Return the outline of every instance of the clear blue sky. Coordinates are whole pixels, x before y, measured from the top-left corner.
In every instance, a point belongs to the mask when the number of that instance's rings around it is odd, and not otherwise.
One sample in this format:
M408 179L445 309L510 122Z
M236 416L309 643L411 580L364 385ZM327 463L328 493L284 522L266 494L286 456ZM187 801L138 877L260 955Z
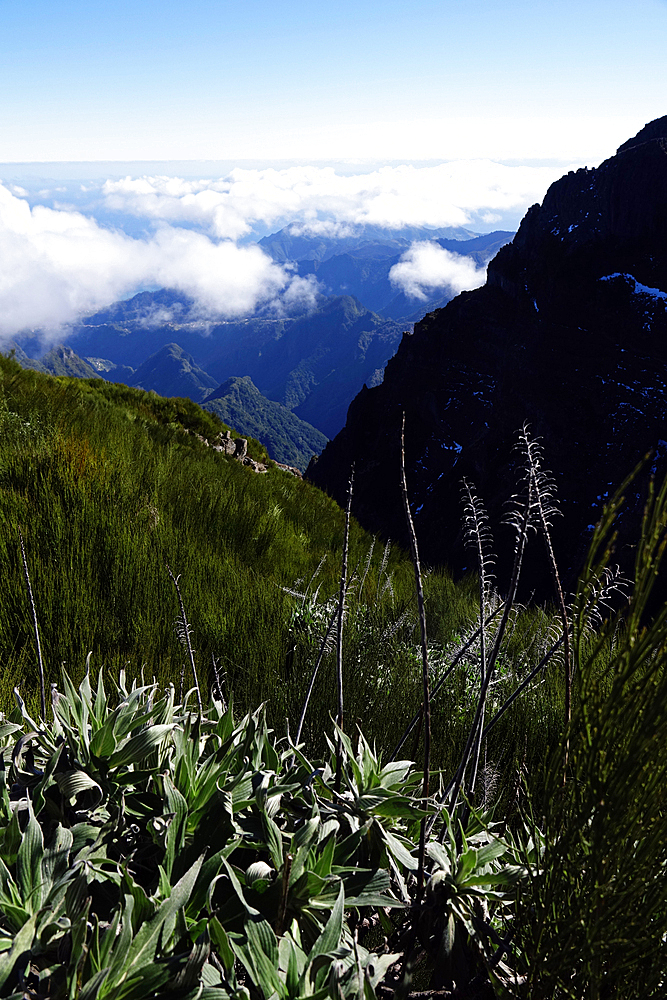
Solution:
M0 161L281 158L310 159L412 159L494 154L503 159L550 158L561 136L571 136L563 159L605 154L649 119L667 114L667 2L663 0L419 0L338 0L334 3L317 0L192 0L188 3L165 0L0 0Z

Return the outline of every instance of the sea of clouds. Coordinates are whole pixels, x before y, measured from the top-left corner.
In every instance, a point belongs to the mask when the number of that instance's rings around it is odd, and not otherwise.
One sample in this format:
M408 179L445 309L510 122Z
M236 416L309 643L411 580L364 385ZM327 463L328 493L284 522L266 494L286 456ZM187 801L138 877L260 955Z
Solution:
M222 178L195 179L170 176L124 176L95 181L23 183L15 177L0 183L0 336L5 340L27 330L40 329L45 341L56 339L70 323L143 288L168 287L191 296L203 316L229 318L247 315L262 307L279 311L315 302L319 291L316 280L297 277L290 267L277 264L253 240L289 225L299 233L345 235L364 223L396 230L409 226L464 226L480 233L505 227L543 196L549 184L562 173L562 167L512 166L483 159L428 165L394 165L356 174L320 166L232 170ZM440 289L455 292L484 283L484 272L469 261L422 240L414 244L390 273L392 282L415 300L422 300Z

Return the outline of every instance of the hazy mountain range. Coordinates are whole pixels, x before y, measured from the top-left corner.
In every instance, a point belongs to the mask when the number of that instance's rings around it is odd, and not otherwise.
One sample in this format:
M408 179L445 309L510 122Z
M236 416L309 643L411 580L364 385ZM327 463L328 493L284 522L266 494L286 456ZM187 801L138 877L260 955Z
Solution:
M167 289L142 292L85 318L70 330L66 346L58 345L43 355L38 334L17 338L15 345L21 362L58 374L102 378L152 390L164 396L183 395L217 411L240 432L260 438L276 460L305 469L311 456L344 426L348 405L363 385L373 386L382 382L384 367L395 352L405 329L411 329L413 318L448 300L453 292L436 286L434 300L407 295L389 274L415 244L446 251L481 268L513 234L502 232L480 235L462 228L434 230L415 227L395 231L360 225L337 234L307 235L290 226L260 241L260 247L276 261L291 268L312 285L313 295L280 315L264 310L231 322L203 315L191 299Z
M289 227L259 241L259 245L277 262L295 264L299 276L314 275L330 294L355 296L367 308L388 318L411 323L453 297L443 290L422 304L410 298L390 280L389 273L414 243L432 243L459 256L469 258L481 267L485 266L501 246L510 241L514 233L501 231L480 235L461 227L449 227L433 230L422 227L409 227L394 231L368 225L355 228L353 233L336 237L302 234Z
M423 558L430 564L447 562L461 572L470 562L461 534L460 483L462 475L474 481L497 526L516 485L515 440L525 421L543 444L547 464L553 471L564 517L554 524L554 537L565 571L577 572L605 498L648 450L654 449L656 471L667 461L667 117L651 123L597 168L572 171L551 186L542 203L529 209L516 235L428 231L303 234L290 227L261 241L263 249L281 263L288 263L315 292L307 308L302 300L280 315L264 310L230 322L199 314L193 302L169 290L144 292L85 319L71 331L67 344L40 357L36 339L22 338L23 364L41 364L51 371L115 379L166 394L184 394L212 408L237 429L265 441L276 459L302 467L330 439L308 477L343 502L352 461L356 468L354 511L360 523L381 535L406 541L397 470L400 418L405 411L408 478ZM415 246L440 259L478 269L492 256L485 285L457 296L420 278ZM640 483L631 490L620 525L619 559L629 568L642 503ZM409 281L396 293L395 267L414 264L416 289L430 287L449 302L437 310L437 299L411 294ZM511 559L512 533L499 526L497 543L506 562ZM412 332L407 307L425 315Z

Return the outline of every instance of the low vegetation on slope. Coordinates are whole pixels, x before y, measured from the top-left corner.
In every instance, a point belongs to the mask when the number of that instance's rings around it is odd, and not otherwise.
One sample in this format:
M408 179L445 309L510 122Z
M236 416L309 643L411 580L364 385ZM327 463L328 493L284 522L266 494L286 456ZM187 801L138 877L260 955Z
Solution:
M557 613L515 606L515 572L505 598L492 585L489 523L470 483L464 486L464 532L481 574L456 587L444 573L424 572L429 665L422 656L412 567L402 554L375 544L322 493L275 467L260 475L212 447L225 425L187 400L171 400L102 382L51 378L2 358L0 465L0 652L3 664L0 788L0 994L15 998L239 1000L404 996L427 989L452 997L648 998L664 996L667 929L665 821L667 608L649 624L647 608L667 529L667 488L649 496L629 599L618 619L607 603L625 592L609 566L618 495L602 518L576 596ZM516 574L529 534L548 536L554 500L538 449L524 429L520 439L526 465L511 519L516 538ZM346 566L342 658L337 654L342 564ZM38 635L46 668L45 699L40 706Z
M667 488L649 503L638 551L637 574L624 627L612 626L590 646L590 615L599 604L613 509L596 534L596 546L582 577L571 615L571 647L575 676L572 719L544 759L548 792L543 816L531 811L529 798L492 813L473 809L460 784L452 793L447 773L430 772L430 795L422 792L427 775L407 759L383 758L358 732L354 741L332 725L325 757L315 760L298 741L271 733L262 707L238 719L220 694L197 709L194 688L178 703L173 686L128 683L123 670L111 688L87 669L77 690L65 672L47 713L35 720L21 699L0 728L0 992L11 1000L75 998L82 1000L384 1000L389 997L512 998L531 1000L610 997L637 1000L664 997L667 929L663 787L667 776L667 675L664 668L667 609L647 629L640 623L662 553L667 514ZM602 672L596 646L611 638L611 653Z
M18 531L22 530L50 681L58 683L62 663L75 675L81 670L82 650L92 650L94 663L116 673L126 663L180 689L186 654L174 624L179 603L166 566L179 577L204 692L219 678L222 686L246 710L266 700L270 721L283 731L286 718L298 720L315 659L323 654L303 732L313 750L324 751L323 732L336 709L334 637L329 629L339 590L345 514L325 494L275 467L260 475L207 446L225 426L189 400L168 399L107 382L55 378L26 370L2 358L0 466L0 656L3 666L0 699L10 705L15 684L36 708L35 644ZM397 548L380 546L352 521L349 560L351 581L344 635L348 720L363 720L368 738L392 747L419 706L419 633L411 564ZM455 758L472 706L468 693L477 673L475 579L455 586L446 572L427 572L425 586L433 671L437 680L456 656L459 666L441 687L435 711L442 724L434 731L435 760L445 768ZM505 716L495 732L489 751L511 759L539 762L562 717L562 689L547 676L553 699L536 692ZM550 645L551 615L539 609L519 617L500 659L503 690L536 665ZM533 718L528 744L515 740ZM249 448L255 459L267 458L252 441Z
M337 591L344 529L344 514L324 493L270 465L262 475L206 445L227 429L218 418L186 399L168 399L108 382L56 378L22 369L9 359L0 359L0 520L0 652L3 704L11 703L13 687L18 683L28 699L35 697L34 642L20 552L19 529L23 532L50 680L58 681L62 663L75 673L80 669L82 648L93 650L94 661L116 671L128 660L164 681L179 683L185 654L173 624L179 606L166 567L181 577L181 589L195 633L194 642L205 688L214 679L213 662L241 705L252 705L270 696L270 711L283 720L302 696L304 666L317 644L321 619L329 614L327 602ZM350 559L367 570L358 594L359 616L349 638L351 664L368 641L363 619L377 636L378 655L403 666L397 677L413 672L415 618L410 565L397 550L384 559L379 545L366 566L373 540L353 524ZM428 585L434 612L434 638L446 643L468 617L469 589L456 590L447 575L433 573ZM260 446L250 440L248 453L257 460L269 461ZM359 716L372 695L359 686ZM324 695L320 707L325 720L333 701Z

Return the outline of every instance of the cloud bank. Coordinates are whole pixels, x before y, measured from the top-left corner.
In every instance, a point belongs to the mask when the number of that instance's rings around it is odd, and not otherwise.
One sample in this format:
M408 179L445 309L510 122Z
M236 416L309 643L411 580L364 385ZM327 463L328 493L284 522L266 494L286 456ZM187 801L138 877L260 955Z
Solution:
M247 314L261 305L286 295L291 305L316 294L314 286L277 265L255 245L239 247L229 240L216 242L200 232L163 225L148 239L133 239L119 231L106 230L95 221L75 211L36 206L31 209L27 202L0 184L0 336L6 338L27 329L40 328L51 332L142 287L170 287L193 297L203 313L229 317Z
M294 233L344 236L365 224L396 230L411 226L435 228L457 226L487 231L512 213L519 214L539 198L563 168L503 165L486 159L428 165L385 166L369 172L346 173L333 167L295 166L282 169L236 169L219 179L189 179L170 176L148 176L80 182L28 191L29 185L0 184L0 335L4 340L25 330L44 329L46 340L62 336L62 327L142 288L168 287L191 296L203 317L239 317L262 307L277 312L307 308L316 301L319 289L314 278L304 279L272 260L251 239L289 225ZM415 245L391 271L392 282L414 298L424 299L439 288L457 291L483 283L483 271L428 242Z
M162 176L108 180L101 189L106 209L164 223L197 225L218 238L240 239L259 224L279 228L291 222L304 232L321 232L324 227L368 224L397 229L408 226L444 227L449 226L491 225L509 210L522 212L533 202L542 198L548 185L562 174L562 167L509 166L488 160L457 161L431 166L387 166L368 173L345 175L329 167L302 166L283 169L235 169L225 178L214 180L191 180Z
M433 242L416 242L389 271L389 280L409 297L424 301L433 298L438 291L449 291L452 295L481 286L486 281L486 268L478 268L470 258L450 252Z

